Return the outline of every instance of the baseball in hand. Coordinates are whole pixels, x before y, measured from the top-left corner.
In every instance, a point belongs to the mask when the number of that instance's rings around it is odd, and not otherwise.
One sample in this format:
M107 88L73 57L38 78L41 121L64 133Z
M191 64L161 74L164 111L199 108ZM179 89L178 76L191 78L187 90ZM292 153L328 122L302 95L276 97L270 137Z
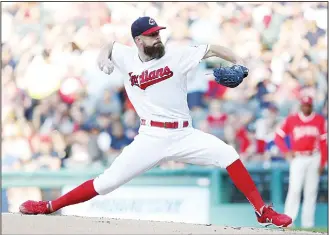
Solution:
M114 69L114 67L113 63L109 60L99 66L100 70L106 74L108 74L108 75L112 73Z

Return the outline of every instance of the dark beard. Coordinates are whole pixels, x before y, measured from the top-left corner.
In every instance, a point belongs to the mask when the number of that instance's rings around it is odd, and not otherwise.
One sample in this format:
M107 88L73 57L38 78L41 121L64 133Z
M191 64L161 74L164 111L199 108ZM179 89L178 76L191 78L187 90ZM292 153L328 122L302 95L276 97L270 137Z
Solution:
M158 59L162 57L165 53L165 48L163 44L161 43L151 46L144 46L144 51L145 55L146 55L152 59Z

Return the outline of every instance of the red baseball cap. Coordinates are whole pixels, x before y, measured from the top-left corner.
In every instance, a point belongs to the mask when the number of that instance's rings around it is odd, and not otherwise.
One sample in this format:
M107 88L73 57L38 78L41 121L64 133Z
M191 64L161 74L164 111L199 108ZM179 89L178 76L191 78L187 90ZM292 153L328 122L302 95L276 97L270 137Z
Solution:
M313 104L313 100L312 97L309 96L305 96L301 98L301 104L303 105L307 104L305 105L312 105Z
M131 26L131 33L133 38L140 35L148 35L160 30L165 29L166 29L166 27L158 26L154 19L150 17L146 16L144 17L140 17L136 20L135 20Z

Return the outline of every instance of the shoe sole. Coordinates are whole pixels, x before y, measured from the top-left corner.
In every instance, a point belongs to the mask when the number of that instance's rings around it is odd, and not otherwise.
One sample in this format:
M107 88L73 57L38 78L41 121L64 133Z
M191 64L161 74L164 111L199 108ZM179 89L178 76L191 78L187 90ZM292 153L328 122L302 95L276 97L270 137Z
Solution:
M23 214L28 214L28 213L25 209L25 207L21 205L19 208L19 212Z
M33 215L33 213L29 213L24 206L21 205L19 208L20 213L28 215Z
M260 225L266 227L273 226L277 228L284 228L289 227L292 223L291 221L290 223L281 225L276 225L272 223L259 223Z

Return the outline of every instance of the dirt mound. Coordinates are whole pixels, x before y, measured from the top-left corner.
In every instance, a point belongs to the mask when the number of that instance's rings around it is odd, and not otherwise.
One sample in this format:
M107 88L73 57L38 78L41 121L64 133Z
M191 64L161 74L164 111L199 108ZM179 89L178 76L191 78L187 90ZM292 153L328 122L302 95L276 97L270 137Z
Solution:
M103 218L68 216L62 216L26 215L6 213L2 213L2 230L3 234L319 234L321 233L301 232L278 229L265 229L257 228L237 227L193 224L179 223L138 220L130 220Z

